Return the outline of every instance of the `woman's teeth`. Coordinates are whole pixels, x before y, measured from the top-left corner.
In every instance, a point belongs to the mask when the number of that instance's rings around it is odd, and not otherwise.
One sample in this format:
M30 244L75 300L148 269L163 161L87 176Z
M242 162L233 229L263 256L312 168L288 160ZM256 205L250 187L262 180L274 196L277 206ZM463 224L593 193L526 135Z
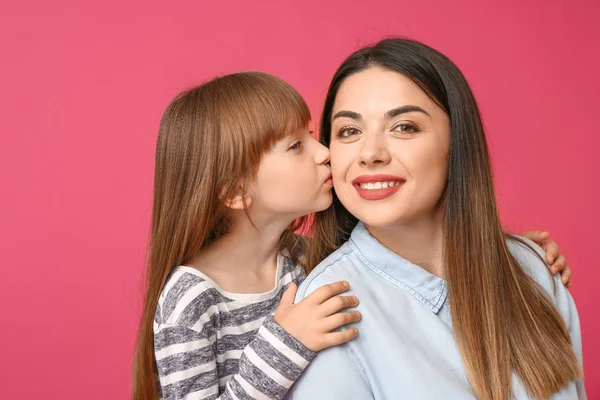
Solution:
M398 186L402 183L399 181L387 181L385 182L377 182L361 183L360 185L361 189L368 190L374 190L385 189L389 187Z

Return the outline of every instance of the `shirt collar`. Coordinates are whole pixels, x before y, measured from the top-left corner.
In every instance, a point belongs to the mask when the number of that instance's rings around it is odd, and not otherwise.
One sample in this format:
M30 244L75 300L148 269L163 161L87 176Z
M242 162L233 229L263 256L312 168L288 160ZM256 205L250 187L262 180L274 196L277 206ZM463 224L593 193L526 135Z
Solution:
M371 236L363 222L359 222L352 232L349 242L363 263L376 273L397 286L402 287L428 307L433 312L437 314L443 305L447 294L447 285L445 280L430 273L424 269L410 262L392 251Z

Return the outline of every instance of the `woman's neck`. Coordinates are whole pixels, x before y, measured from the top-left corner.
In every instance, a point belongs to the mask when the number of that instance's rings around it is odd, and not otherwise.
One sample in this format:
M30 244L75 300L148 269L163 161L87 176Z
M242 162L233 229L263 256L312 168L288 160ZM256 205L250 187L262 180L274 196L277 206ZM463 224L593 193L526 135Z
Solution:
M370 234L381 243L388 248L412 263L419 266L432 274L445 279L445 269L443 263L443 226L442 219L437 215L418 218L408 223L398 224L387 227L380 227L366 226Z

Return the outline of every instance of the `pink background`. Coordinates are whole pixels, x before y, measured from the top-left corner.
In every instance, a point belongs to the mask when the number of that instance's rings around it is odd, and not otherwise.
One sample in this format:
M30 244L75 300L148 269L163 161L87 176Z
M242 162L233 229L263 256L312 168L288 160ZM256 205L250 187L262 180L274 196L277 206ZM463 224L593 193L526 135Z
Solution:
M248 2L68 1L4 1L0 7L0 133L0 210L1 302L0 377L3 398L124 399L130 395L130 366L141 302L140 279L150 216L154 149L159 119L170 99L182 89L219 74L250 69L269 71L289 81L307 98L316 118L330 77L343 58L359 46L388 35L408 35L432 45L451 57L466 74L479 100L490 138L503 217L509 228L521 232L532 227L551 231L574 271L573 292L582 320L587 388L590 399L600 398L600 327L595 279L599 279L596 227L599 220L600 170L599 30L596 26L600 5L593 1L510 0L501 2L424 0L356 1Z

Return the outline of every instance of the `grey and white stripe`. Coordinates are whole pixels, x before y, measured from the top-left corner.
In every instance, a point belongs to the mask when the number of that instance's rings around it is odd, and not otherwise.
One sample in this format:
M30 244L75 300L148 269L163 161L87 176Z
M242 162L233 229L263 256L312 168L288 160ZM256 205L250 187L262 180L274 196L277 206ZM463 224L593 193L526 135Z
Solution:
M162 398L166 400L177 399L281 399L313 358L315 354L290 335L274 321L272 317L284 292L292 281L299 285L305 277L303 270L281 254L278 258L277 284L272 291L259 295L242 295L225 292L206 276L194 269L183 266L176 268L165 285L156 310L154 329L154 348Z

